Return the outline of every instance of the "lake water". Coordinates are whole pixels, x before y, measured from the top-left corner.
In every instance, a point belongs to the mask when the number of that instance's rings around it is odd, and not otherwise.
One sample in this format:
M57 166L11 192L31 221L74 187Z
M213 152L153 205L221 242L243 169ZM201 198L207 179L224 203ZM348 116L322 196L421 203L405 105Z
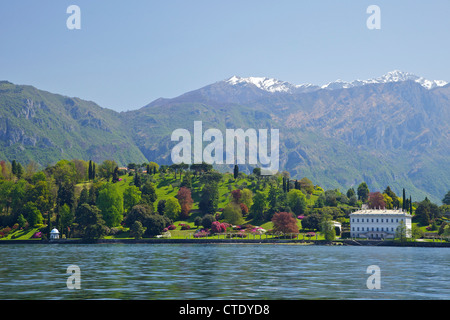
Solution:
M277 245L270 244L256 245L217 244L213 245L173 244L144 244L126 245L114 244L84 245L40 245L15 244L0 246L0 299L204 299L361 299L450 299L450 248L419 248ZM69 276L66 272L69 265L78 265L81 271L81 290L68 290L66 283ZM367 266L378 265L381 271L381 289L368 290L366 283L368 277Z

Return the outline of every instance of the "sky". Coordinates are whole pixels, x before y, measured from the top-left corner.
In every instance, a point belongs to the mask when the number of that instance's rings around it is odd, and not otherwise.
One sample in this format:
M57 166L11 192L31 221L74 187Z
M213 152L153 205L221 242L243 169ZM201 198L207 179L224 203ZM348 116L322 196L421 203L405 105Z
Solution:
M172 98L215 82L227 79L234 75L245 77L253 76L274 78L295 84L310 83L320 85L339 79L348 81L374 78L396 69L412 73L429 79L450 81L450 40L450 0L421 1L417 0L382 1L378 0L318 0L314 1L282 0L275 1L261 0L166 0L162 1L138 0L125 1L87 0L0 0L0 79L17 84L31 85L43 90L92 101L103 107L119 111L138 109L160 97ZM377 5L381 11L381 30L370 30L365 22L371 15L366 12L369 5ZM66 23L71 14L66 11L71 4L80 7L81 30L68 30Z

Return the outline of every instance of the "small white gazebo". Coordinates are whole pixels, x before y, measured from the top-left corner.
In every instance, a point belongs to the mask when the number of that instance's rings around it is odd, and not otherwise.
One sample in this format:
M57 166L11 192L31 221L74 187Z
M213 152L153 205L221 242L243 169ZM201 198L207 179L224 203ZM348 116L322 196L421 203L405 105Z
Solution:
M50 236L50 240L54 240L59 239L60 232L59 234L59 232L55 227L52 231L51 229Z

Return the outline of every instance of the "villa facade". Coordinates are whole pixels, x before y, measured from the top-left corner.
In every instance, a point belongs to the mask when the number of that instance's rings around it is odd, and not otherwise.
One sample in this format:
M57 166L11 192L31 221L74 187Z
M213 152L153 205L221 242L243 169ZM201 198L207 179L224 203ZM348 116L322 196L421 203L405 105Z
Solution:
M350 219L350 229L351 237L354 238L383 239L394 238L398 228L403 221L406 231L406 236L410 237L412 225L412 216L405 211L399 210L373 209L364 209L355 212L349 215Z

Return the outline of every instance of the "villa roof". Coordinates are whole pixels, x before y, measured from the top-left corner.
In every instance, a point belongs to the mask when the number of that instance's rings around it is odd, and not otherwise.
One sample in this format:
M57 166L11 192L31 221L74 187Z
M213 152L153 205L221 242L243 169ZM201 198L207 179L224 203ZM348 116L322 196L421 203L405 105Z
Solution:
M410 216L409 213L400 209L400 210L379 209L378 209L363 209L365 210L361 210L351 213L350 215L354 214L363 215L405 215Z

